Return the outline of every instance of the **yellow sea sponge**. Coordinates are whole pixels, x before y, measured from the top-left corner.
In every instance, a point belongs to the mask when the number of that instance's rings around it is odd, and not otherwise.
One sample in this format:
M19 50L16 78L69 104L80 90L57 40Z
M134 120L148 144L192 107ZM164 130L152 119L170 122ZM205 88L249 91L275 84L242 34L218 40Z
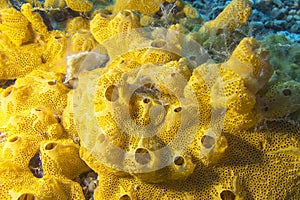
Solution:
M74 179L84 172L89 170L88 166L80 159L79 154L79 146L69 139L70 140L51 140L43 141L40 147L43 170L45 175L60 176L64 176L72 180Z
M1 161L5 162L8 161L15 165L17 167L25 171L29 171L29 165L30 159L35 156L34 155L38 153L39 149L39 145L41 141L43 138L38 136L28 135L23 135L19 134L16 132L15 134L8 137L3 146L1 149Z
M90 30L96 40L100 43L105 40L112 36L109 29L108 25L110 21L111 20L107 18L100 13L96 15L95 15L93 19L91 20L90 25Z
M42 57L44 63L49 62L54 62L64 57L67 46L67 39L64 33L60 31L56 30L52 31L51 31L47 38L46 42L44 46L45 49L44 49Z
M89 30L89 21L81 16L77 16L79 17L76 17L72 19L71 19L67 22L66 31L66 35L68 36L74 34L79 31L82 30Z
M3 60L0 61L2 61L0 75L1 79L14 79L22 77L29 73L35 69L43 69L42 60L41 58L42 50L40 46L36 44L27 44L29 45L24 45L18 48L13 46L9 48L9 44L7 49L3 49L0 51L2 56L1 56Z
M72 89L68 94L67 106L66 107L63 112L62 117L62 122L64 129L67 133L69 137L74 139L75 141L75 138L78 138L79 140L78 135L77 128L74 120L73 105L73 95L74 91Z
M196 111L191 105L192 101L183 101L180 106L178 100L174 93L179 97L183 96L184 88L187 82L185 78L187 66L179 65L177 65L175 61L171 64L164 66L165 71L158 72L151 76L151 72L160 70L159 68L152 64L125 70L124 75L120 77L117 68L108 68L100 78L98 82L95 100L95 108L97 123L101 129L100 133L91 135L87 135L81 131L79 131L83 149L92 155L83 157L91 166L95 165L93 160L99 158L109 150L115 152L115 158L104 158L100 161L105 166L111 167L112 162L116 162L116 168L122 166L138 179L148 182L160 182L185 179L192 173L194 166L188 155L182 155L181 152L174 152L170 149L164 153L155 152L165 145L171 143L177 134L184 136L176 142L179 143L185 143L185 139L189 138L188 133L195 131L195 123L192 119L185 117ZM177 159L184 160L184 164L180 162L176 165L168 163L168 159ZM142 154L149 154L152 160L147 162L138 156ZM153 172L145 173L140 172L142 164L146 170L156 169ZM135 154L135 158L127 157L122 154L127 152L130 154ZM157 135L143 140L143 137L147 137L156 132ZM99 152L93 150L89 152L93 144ZM123 116L116 113L127 113ZM92 121L91 115L87 121ZM159 177L158 174L165 174ZM189 119L181 121L179 119ZM121 169L111 169L119 171ZM97 126L91 129L97 129Z
M98 43L94 38L90 31L86 30L82 30L77 32L71 37L71 47L73 52L75 53L79 52L90 51L97 47Z
M183 12L184 13L186 17L191 18L195 18L199 17L199 15L198 11L194 8L193 8L191 4L187 3L184 5Z
M160 5L165 2L167 1L165 0L152 0L148 1L130 0L126 0L125 2L120 0L117 0L115 3L114 8L114 12L116 13L123 10L135 10L143 14L154 14L158 11L160 10Z
M217 79L219 74L215 74L213 71L218 69L220 65L218 64L204 64L194 69L188 83L190 86L190 88L185 88L185 96L188 96L194 93L196 93L195 94L197 98L197 103L200 110L200 122L201 126L207 126L210 120L211 114L211 102L212 100L210 88L211 86L208 79L207 80L207 75L210 74L210 79L215 80Z
M73 10L79 12L89 12L93 7L93 3L88 0L65 0L66 3L68 7L69 7Z
M0 10L0 20L1 18L0 31L3 33L8 37L11 42L17 46L20 46L25 43L31 40L33 36L32 32L32 28L30 27L29 22L21 13L13 8L9 8L5 9Z
M5 0L1 0L0 3L0 9L4 9L7 8L7 2Z
M101 13L96 15L92 20L90 23L90 30L96 40L100 43L101 43L109 38L118 34L121 33L128 31L132 29L140 27L139 20L137 14L132 11L128 10L124 10L119 12L116 16L114 16L111 20L105 17Z
M205 64L195 68L189 82L198 97L198 103L200 108L203 109L200 114L204 118L200 121L209 122L212 110L211 107L226 108L226 113L223 130L239 130L248 129L255 126L255 125L259 120L259 115L255 108L257 91L264 86L273 73L273 68L269 65L267 53L260 49L259 44L252 38L244 38L236 48L228 61L221 64ZM217 80L213 83L206 77L209 76L213 77L214 74L213 70L219 71ZM224 98L223 105L219 105L219 100L223 100ZM214 90L209 91L209 84L211 84L210 88Z
M201 162L197 162L197 166L190 178L185 181L181 181L156 184L149 184L133 178L127 177L121 177L111 173L98 172L100 181L95 193L95 198L104 199L136 198L139 199L165 199L169 198L176 199L221 199L227 197L246 199L251 195L254 199L275 198L283 198L287 196L294 198L299 197L297 191L299 189L295 184L294 180L298 177L297 172L299 169L299 156L296 152L299 148L299 140L296 139L297 131L289 132L284 131L287 124L283 122L271 125L279 129L271 133L275 137L269 138L270 132L265 130L261 132L244 131L224 134L228 142L228 146L222 158L213 166L206 167ZM281 139L287 137L288 141ZM285 132L285 136L279 134ZM265 191L271 191L266 193Z
M9 200L18 199L73 199L80 200L84 199L84 194L83 196L82 190L79 184L73 181L62 176L57 177L45 175L43 178L38 178L34 177L32 173L27 171L24 171L15 165L9 162L0 162L0 170L1 174L0 179L0 188L1 198Z
M232 0L219 15L215 19L205 23L199 30L199 33L205 35L205 37L209 37L209 35L217 35L223 32L231 32L238 27L243 26L247 21L251 13L251 4L249 0Z
M290 81L275 83L270 86L267 90L263 92L259 92L257 96L257 103L256 107L261 115L262 119L270 119L275 118L284 117L300 109L300 102L299 104L300 95L299 97L300 86L299 82L291 80Z
M1 174L0 179L0 190L1 198L4 199L12 199L12 198L9 192L12 189L16 187L20 187L24 185L25 184L30 185L28 184L32 184L32 178L35 178L32 173L28 170L24 170L16 165L17 164L7 161L1 160L0 165L0 170Z
M67 92L70 90L62 84L63 78L62 74L53 73L53 72L38 71L34 71L23 78L18 79L14 85L9 87L2 91L1 96L1 108L7 120L13 115L20 112L25 110L29 110L33 108L46 107L50 109L54 114L61 115L63 110L67 104Z
M26 110L11 116L3 128L3 131L10 135L16 133L20 135L30 135L38 137L45 139L50 139L59 138L63 137L63 127L59 124L58 117L54 116L50 109L44 107L40 107L29 110Z
M231 69L237 73L242 77L245 82L245 86L254 94L265 85L272 75L274 70L270 64L269 57L267 50L260 46L260 44L253 38L244 38L235 49L232 54L228 61L221 66Z
M84 195L81 187L78 183L63 177L45 176L41 179L34 178L33 180L27 181L29 183L23 185L20 187L15 187L9 191L11 199L65 199L84 200Z
M43 4L44 7L47 8L62 8L66 6L66 4L65 0L45 0L45 2Z
M72 180L76 178L81 174L89 170L88 166L83 162L79 156L79 146L69 139L70 140L46 140L41 143L41 156L44 173L45 175L60 176L64 176Z
M48 34L48 29L44 22L42 18L38 13L34 13L32 10L32 5L30 3L26 3L21 6L21 12L27 19L30 23L33 29L43 36L47 36Z

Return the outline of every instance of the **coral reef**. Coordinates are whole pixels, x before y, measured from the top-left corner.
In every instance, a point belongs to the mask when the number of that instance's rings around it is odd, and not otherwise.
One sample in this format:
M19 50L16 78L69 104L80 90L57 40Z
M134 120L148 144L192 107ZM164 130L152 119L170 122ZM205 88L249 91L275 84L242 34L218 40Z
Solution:
M122 1L50 0L27 3L12 1L0 3L0 199L93 199L97 200L180 199L299 199L300 106L299 61L299 46L279 35L271 35L260 41L246 34L247 24L252 8L249 0L232 0L216 18L205 22L193 5L181 0Z

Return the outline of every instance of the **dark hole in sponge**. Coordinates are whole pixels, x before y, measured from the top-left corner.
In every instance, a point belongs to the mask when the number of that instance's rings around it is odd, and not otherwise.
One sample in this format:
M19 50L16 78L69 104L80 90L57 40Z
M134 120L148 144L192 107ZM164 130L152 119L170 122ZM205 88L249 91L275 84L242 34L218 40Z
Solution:
M20 138L18 136L15 136L8 138L8 142L15 142Z
M36 200L37 199L34 194L30 193L25 193L21 195L18 199L19 200Z
M127 194L123 194L120 198L120 200L131 200L130 196Z
M57 143L49 143L45 146L45 150L50 150L54 149L57 145Z
M106 89L105 96L107 100L112 102L116 101L119 97L118 90L117 91L117 86L113 85L110 86Z
M182 107L178 107L174 109L174 112L180 112L182 109Z
M51 80L53 81L48 81L48 85L52 85L51 86L56 84L56 80Z
M213 137L206 135L204 135L201 139L201 141L202 145L206 148L211 148L215 143L215 139Z
M143 98L143 102L146 104L150 102L150 99L149 98L145 98L144 100Z
M174 164L180 166L182 166L184 163L184 158L181 156L176 156L174 160Z
M283 96L288 96L292 95L292 93L290 89L285 89L281 92L285 95Z
M43 176L42 162L40 157L40 153L35 154L32 158L31 158L29 162L29 166L28 166L33 175L38 178L42 178Z
M144 165L150 162L151 157L148 150L144 148L137 148L135 152L135 159L137 163Z
M223 190L220 194L221 199L224 200L235 200L235 195L232 191L228 190Z

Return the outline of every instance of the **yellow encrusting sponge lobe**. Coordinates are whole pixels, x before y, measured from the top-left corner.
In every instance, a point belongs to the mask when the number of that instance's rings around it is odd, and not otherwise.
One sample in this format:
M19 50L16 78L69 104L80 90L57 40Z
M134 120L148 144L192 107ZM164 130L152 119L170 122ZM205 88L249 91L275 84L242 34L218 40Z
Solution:
M256 107L261 115L262 119L272 119L277 118L284 117L300 109L300 83L295 81L291 80L284 82L280 82L272 85L265 91L259 92L257 96L257 103Z
M62 83L63 75L52 72L38 71L34 71L23 78L18 79L14 85L9 87L2 91L0 100L1 102L1 110L4 114L4 120L8 120L11 115L30 109L34 108L45 107L49 108L54 114L61 115L65 106L67 105L67 92L70 90Z
M207 22L199 29L199 33L203 34L204 37L208 37L211 35L217 35L223 32L231 32L235 29L243 25L248 21L248 17L250 16L251 12L251 4L249 0L232 0L218 16L213 20Z
M127 9L128 10L135 10L143 14L149 14L153 15L160 10L162 4L166 2L175 2L171 0L149 0L145 1L135 0L117 0L115 3L114 8L114 12L116 13L123 10Z
M10 162L21 169L25 171L29 171L29 167L28 169L30 159L38 152L39 148L39 143L41 142L42 138L43 137L38 137L30 135L21 135L17 133L15 133L15 134L8 137L6 142L5 143L2 148L0 148L1 152L0 156L2 161Z
M60 138L64 135L62 126L59 124L58 119L51 111L51 110L45 107L40 107L11 114L5 125L1 128L3 132L7 133L9 135L13 135L17 133L20 135L26 136L30 135L35 137L37 135L43 139L56 139Z
M21 14L22 13L12 8L8 8L6 9L2 9L0 12L0 22L1 20L0 27L0 31L7 36L14 45L19 46L31 40L32 38L32 29L26 17Z
M44 22L43 21L42 17L37 13L34 13L32 10L32 5L29 3L25 3L27 4L23 4L21 8L21 12L27 19L31 24L32 28L40 34L44 36L46 36L48 33L48 29Z
M244 38L235 49L232 54L228 61L224 65L224 66L231 69L237 73L243 78L245 82L245 86L249 89L249 91L255 94L260 89L266 84L273 73L273 69L269 62L269 58L267 50L262 47L259 42L258 42L253 38Z
M90 170L87 166L81 159L79 156L79 146L70 139L66 140L47 140L42 142L40 150L41 150L41 158L43 165L44 175L60 176L64 176L72 180L74 179L84 172Z
M73 10L79 12L89 12L93 7L93 3L88 0L65 0L67 6L71 8Z
M90 30L97 42L101 43L109 38L118 34L121 33L128 31L135 28L140 28L139 19L136 13L132 11L128 10L123 10L118 13L111 20L107 17L100 13L95 16L90 23Z

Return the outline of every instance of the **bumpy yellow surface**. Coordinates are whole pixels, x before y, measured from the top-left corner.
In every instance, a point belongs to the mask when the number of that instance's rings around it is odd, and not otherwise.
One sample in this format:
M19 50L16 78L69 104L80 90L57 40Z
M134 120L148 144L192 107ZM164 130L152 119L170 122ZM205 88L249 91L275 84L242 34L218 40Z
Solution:
M69 7L73 10L79 12L88 12L92 9L93 5L90 1L86 0L65 0L66 3L68 7Z
M158 11L160 10L162 4L166 2L175 2L171 0L150 0L146 1L134 0L128 0L124 1L120 0L116 0L114 7L114 12L118 12L122 10L135 10L143 14L154 14Z
M32 12L32 5L28 3L27 4L23 4L21 8L21 12L27 19L31 24L32 28L40 34L44 35L45 37L48 33L47 27L44 23L42 18L39 14Z
M12 8L7 8L9 9L2 9L0 12L1 18L0 31L4 34L17 46L19 46L24 43L28 42L31 38L32 36L31 27L29 27L29 21L19 12Z
M56 140L44 141L41 144L41 158L43 162L43 166L44 174L47 175L60 176L64 176L72 180L74 179L84 172L89 170L86 164L80 159L79 154L79 146L75 144L72 140L62 140L54 141Z
M224 63L214 63L210 61L206 52L189 37L185 38L182 25L172 25L168 29L154 28L150 31L133 30L140 27L140 16L145 13L154 18L158 11L171 3L183 9L183 16L197 18L197 12L187 4L183 6L181 1L153 1L117 0L111 11L95 11L90 20L85 15L68 20L65 30L49 31L41 16L33 10L31 3L23 4L20 11L7 7L0 0L0 80L17 79L14 84L0 88L0 199L85 199L79 176L92 169L98 174L99 183L94 193L94 200L183 199L228 199L300 199L299 188L300 154L299 126L295 121L287 120L288 115L299 110L299 83L294 81L270 81L273 70L269 63L268 50L253 38L247 37L243 39ZM216 19L205 23L198 32L206 37L224 32L229 33L246 23L251 11L249 0L233 0ZM45 9L62 8L65 4L74 11L87 12L94 8L92 3L84 0L46 1ZM80 52L68 58L68 72L65 67L66 54Z
M255 132L260 119L260 112L255 108L257 91L265 84L272 74L273 70L267 63L268 58L264 49L252 38L244 38L236 48L230 59L222 64L204 64L194 69L191 75L188 65L178 65L175 57L171 59L142 59L148 52L155 51L166 55L170 53L160 49L143 48L123 55L107 66L102 75L96 82L95 96L87 96L89 101L83 100L78 107L87 107L94 97L95 118L81 119L81 123L88 127L95 126L92 130L99 134L87 135L79 129L79 136L82 140L81 157L99 174L100 182L95 194L95 199L120 199L124 198L139 199L165 199L169 198L184 199L214 199L219 198L228 192L242 199L250 199L249 195L256 199L263 199L269 195L262 191L294 191L292 181L297 177L295 173L300 168L284 159L290 159L298 163L298 157L295 152L299 146L299 141L295 140L296 134L290 126L288 130L289 143L280 143L277 131L283 131L282 127L294 125L282 121L273 127L275 136L269 142L267 138L269 133L265 131ZM164 148L166 144L170 145L180 132L179 127L184 127L187 132L182 134L187 136L191 132L195 132L195 137L186 151L180 152L172 149L161 154L156 151ZM195 94L199 111L200 122L192 120L197 114L197 110L183 100ZM291 169L294 173L290 174L286 171L279 172L275 170L278 160L273 155L277 153L281 154L283 161L279 166ZM219 137L216 133L209 133L208 129L212 121L222 126L223 131ZM224 119L212 119L212 110L224 109L225 114ZM166 160L170 156L174 159L173 163L159 168ZM91 78L91 72L78 78L86 81ZM289 184L285 185L277 185L283 176ZM272 183L268 185L268 180L264 181L260 177L272 177ZM83 116L87 110L77 109L79 116ZM263 188L256 188L257 181L264 183ZM88 86L83 82L79 92ZM158 68L153 63L166 64ZM108 152L114 152L114 157L109 157ZM132 158L127 155L128 152L136 156ZM155 132L151 138L144 137ZM142 174L142 170L153 169ZM280 194L276 193L274 196L281 198ZM144 158L139 154L150 155ZM97 131L96 122L101 129ZM141 163L144 168L139 171ZM185 84L192 87L181 87ZM211 127L214 132L218 128ZM173 66L182 66L177 69ZM181 78L186 81L181 83ZM169 76L175 78L175 82ZM118 114L123 113L124 117Z
M90 24L90 30L97 42L101 43L107 39L118 34L119 33L125 32L132 29L140 27L139 22L139 20L137 14L132 11L126 10L124 10L119 12L116 16L111 19L108 18L102 15L101 13L96 15L93 19Z
M0 52L1 56L0 65L1 72L0 73L0 79L14 79L22 77L36 69L46 70L51 69L50 64L60 61L63 57L66 50L67 40L64 33L61 31L56 30L49 32L42 18L39 14L32 12L32 6L29 4L23 4L20 12L12 8L1 10L1 19L2 23L0 25L1 32L0 37L1 38L0 43L1 48ZM61 69L57 71L65 71Z
M7 88L1 92L1 112L4 113L4 119L0 120L8 120L11 115L30 109L34 108L38 108L42 106L49 108L54 114L60 115L67 104L67 93L69 90L62 84L62 80L63 76L61 74L53 73L54 72L49 73L42 71L34 71L23 78L17 79L16 84Z
M213 20L207 22L200 28L199 33L207 35L215 35L225 31L226 32L230 32L237 28L243 26L248 20L249 15L250 17L251 11L251 4L249 0L232 0L218 16Z
M67 24L66 29L67 35L71 35L76 33L77 31L82 30L89 30L89 21L80 16L74 18L69 20Z

